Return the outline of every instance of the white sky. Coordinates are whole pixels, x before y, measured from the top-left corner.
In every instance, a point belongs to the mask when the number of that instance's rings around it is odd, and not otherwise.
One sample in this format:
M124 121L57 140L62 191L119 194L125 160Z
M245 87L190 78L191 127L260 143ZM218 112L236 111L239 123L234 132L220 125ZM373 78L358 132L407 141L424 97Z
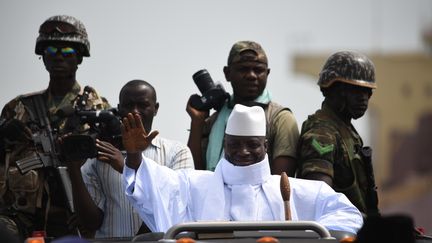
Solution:
M0 0L0 53L4 56L0 60L1 80L0 107L17 95L47 88L48 76L41 60L33 53L39 25L50 16L60 14L73 15L85 23L91 44L91 57L84 60L77 73L77 78L82 85L91 85L110 101L111 105L116 106L118 102L118 91L128 80L143 79L153 84L157 90L160 109L152 127L159 130L162 136L186 143L190 121L185 109L188 97L193 93L199 93L190 76L201 68L207 68L215 81L221 81L227 90L232 91L229 83L225 82L222 69L226 62L229 50L233 43L239 40L253 40L261 43L268 55L271 72L268 81L268 87L275 101L292 109L300 126L306 116L319 108L322 97L316 84L317 77L310 77L293 73L291 59L295 53L313 52L330 53L344 49L361 51L367 54L376 51L385 53L392 52L423 51L420 31L432 22L432 0L366 0L360 1L338 0L315 1L311 0L270 0L266 1L250 0L184 0L156 0L100 1L76 0L72 1L46 0L29 1L19 0ZM367 138L368 134L365 117L358 122L359 132Z

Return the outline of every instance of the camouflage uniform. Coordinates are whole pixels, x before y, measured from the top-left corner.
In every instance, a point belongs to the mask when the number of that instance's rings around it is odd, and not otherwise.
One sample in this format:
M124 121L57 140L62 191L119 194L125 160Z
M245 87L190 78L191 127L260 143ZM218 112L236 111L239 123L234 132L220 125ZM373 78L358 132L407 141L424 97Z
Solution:
M25 229L28 232L21 232L25 235L36 229L41 230L46 227L49 236L59 236L69 234L67 227L66 220L70 217L61 182L54 168L43 168L35 170L31 170L22 176L15 165L15 161L33 155L37 150L31 140L23 140L10 142L6 146L6 157L8 161L2 161L1 165L3 170L0 176L0 191L3 196L1 206L8 211L14 220L19 224L18 227L21 230ZM33 127L31 123L38 123L30 113L34 108L29 106L25 100L29 100L32 96L39 95L43 96L49 113L48 118L51 123L51 127L61 135L66 119L56 116L57 110L68 106L75 105L75 100L82 91L79 84L75 83L72 91L65 95L60 101L51 96L49 90L19 96L8 103L3 109L1 116L7 120L16 119L22 122L29 127ZM104 109L109 108L109 104L103 101L95 91L89 97L87 109Z
M336 191L344 193L357 208L362 212L366 212L366 206L365 202L367 183L364 171L362 158L359 153L363 145L362 140L352 125L348 125L338 118L330 108L323 104L322 109L318 110L314 115L309 116L307 120L303 123L298 145L299 161L299 170L296 176L303 177L310 173L322 173L332 178L334 183L333 187Z
M60 97L52 96L49 89L25 95L19 96L6 104L1 113L1 134L2 139L0 153L0 223L5 224L10 231L26 237L35 230L46 230L47 236L53 237L76 233L74 229L68 229L67 221L71 216L60 176L56 168L49 166L30 170L22 175L18 169L16 162L25 158L31 158L38 162L43 160L41 155L52 147L46 145L46 139L42 142L38 142L39 135L44 133L44 138L51 137L50 141L54 142L57 137L71 130L65 129L66 119L55 115L59 109L77 106L77 99L83 92L79 84L75 81L71 90L64 96ZM78 58L90 56L90 45L85 27L82 22L72 16L58 15L49 18L40 26L35 48L35 54L44 55L46 47L52 43L67 43L77 51ZM109 104L92 89L90 88L85 109L104 109L109 108ZM83 126L77 130L84 132L87 128Z
M365 155L362 140L352 124L344 122L325 100L321 109L311 116L303 123L297 149L299 159L297 177L308 178L308 174L322 174L331 178L333 182L333 187L336 191L344 193L357 208L364 214L373 214L377 212L377 201L376 194L373 195L371 188L374 187L373 173L370 155ZM331 90L332 86L336 83L343 83L365 89L376 89L374 64L364 54L348 51L341 51L330 56L323 67L319 78L318 83L324 95L339 94L340 90ZM336 100L340 105L345 106L344 100ZM339 99L346 99L339 96L335 96Z
M46 226L47 236L60 236L75 233L69 230L66 223L70 216L68 207L61 181L55 168L47 167L29 171L23 176L19 171L15 165L16 161L36 154L40 148L37 148L32 139L23 139L6 143L6 152L5 161L1 161L0 186L0 202L3 214L14 220L20 230L25 231L20 233L25 236L35 230L44 230ZM76 99L82 90L79 84L75 83L71 92L67 93L60 101L51 96L49 90L19 96L6 104L2 111L1 117L7 120L16 119L20 121L28 127L33 133L37 132L39 121L31 114L34 109L29 101L35 96L42 96L49 114L48 116L52 129L61 135L67 119L56 116L57 110L63 107L71 106L75 106ZM103 101L101 97L94 91L90 95L86 109L104 109L109 108L109 104Z

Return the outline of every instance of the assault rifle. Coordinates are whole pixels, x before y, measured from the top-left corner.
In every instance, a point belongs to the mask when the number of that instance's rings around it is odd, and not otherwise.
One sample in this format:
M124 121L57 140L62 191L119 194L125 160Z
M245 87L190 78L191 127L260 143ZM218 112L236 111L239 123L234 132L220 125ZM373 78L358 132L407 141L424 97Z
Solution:
M366 192L366 203L367 213L365 213L369 216L379 216L380 214L378 207L378 200L377 187L375 183L375 181L372 162L372 149L369 147L363 147L361 150L361 155L365 164L365 172L367 180L368 186Z
M45 167L57 167L61 165L59 160L55 142L56 136L51 126L48 116L46 105L42 94L37 94L21 99L29 113L30 119L32 121L29 125L31 130L36 132L32 132L32 140L36 149L34 153L30 156L17 161L16 164L21 173L24 174L30 170Z
M16 161L16 165L20 172L24 174L31 170L46 167L51 167L56 168L60 176L62 183L68 202L69 207L72 213L75 213L73 202L71 181L65 164L59 159L59 155L56 144L57 132L52 129L50 122L48 118L48 113L44 99L43 94L38 94L27 97L22 100L25 106L29 108L28 110L31 120L36 121L36 122L30 126L37 126L36 132L32 133L32 140L35 148L36 148L32 155Z

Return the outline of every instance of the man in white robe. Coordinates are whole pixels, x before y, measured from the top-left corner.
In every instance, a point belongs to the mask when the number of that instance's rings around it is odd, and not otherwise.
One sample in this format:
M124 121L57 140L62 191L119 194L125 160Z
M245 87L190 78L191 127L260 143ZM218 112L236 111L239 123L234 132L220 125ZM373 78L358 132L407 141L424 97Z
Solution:
M126 164L123 175L126 186L126 194L141 217L153 232L164 232L177 223L197 221L239 221L284 220L284 210L283 201L280 190L280 175L271 175L266 151L267 145L265 138L266 124L264 112L260 106L248 107L238 104L234 108L228 120L225 132L224 145L225 158L221 159L214 172L197 170L182 170L174 171L142 156L142 151L157 134L157 130L147 134L138 115L130 114L123 120L123 143L127 151ZM353 204L342 194L336 192L324 182L289 178L291 190L290 199L290 207L293 220L305 220L316 221L331 230L338 230L356 233L362 225L363 221L361 214Z

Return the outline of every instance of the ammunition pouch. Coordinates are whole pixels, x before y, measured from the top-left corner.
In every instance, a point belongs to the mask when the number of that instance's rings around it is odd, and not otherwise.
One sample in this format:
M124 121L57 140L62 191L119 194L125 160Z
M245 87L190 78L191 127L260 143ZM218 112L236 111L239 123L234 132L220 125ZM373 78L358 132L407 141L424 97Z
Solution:
M372 149L369 147L363 147L361 150L361 154L364 164L364 170L367 186L366 195L366 199L367 215L370 216L379 216L380 214L378 207L378 201L377 188L375 182L373 167L372 162Z
M12 207L19 211L33 214L37 208L38 194L40 187L39 179L39 175L37 171L33 170L28 171L26 174L22 174L16 167L10 166L8 173L8 190L5 194L10 194L10 198L12 199Z

